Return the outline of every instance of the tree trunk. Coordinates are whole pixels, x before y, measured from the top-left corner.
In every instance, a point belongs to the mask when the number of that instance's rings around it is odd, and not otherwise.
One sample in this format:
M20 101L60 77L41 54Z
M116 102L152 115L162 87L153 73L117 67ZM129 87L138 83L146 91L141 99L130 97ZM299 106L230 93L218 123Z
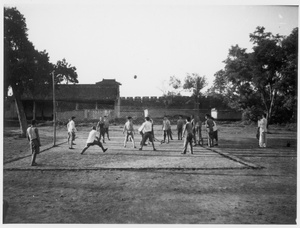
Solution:
M274 89L271 94L271 99L269 108L268 112L267 121L268 119L268 124L271 123L270 121L272 113L273 113L273 109L274 105L276 99L277 91L278 90Z
M14 87L12 87L14 97L19 121L21 133L21 137L26 137L27 123L27 121L23 105L21 99L20 95Z
M37 119L36 118L36 103L37 102L33 101L33 120Z

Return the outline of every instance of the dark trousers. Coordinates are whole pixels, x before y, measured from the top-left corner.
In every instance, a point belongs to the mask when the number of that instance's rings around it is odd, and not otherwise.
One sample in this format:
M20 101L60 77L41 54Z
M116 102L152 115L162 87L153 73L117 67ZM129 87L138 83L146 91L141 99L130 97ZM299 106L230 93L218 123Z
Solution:
M178 133L178 140L182 140L182 132L183 128L181 127L177 129Z
M163 134L164 139L164 143L165 141L167 136L168 141L166 142L169 142L171 135L170 134L170 130L164 130L164 136Z
M149 139L149 140L152 144L153 149L156 150L154 144L154 140L153 133L151 132L146 132L143 134L143 138L142 138L140 150L142 149L147 139Z
M109 139L110 141L109 134L109 128L104 128L103 141L104 139L105 134L107 134L108 141Z
M40 145L38 140L36 139L32 139L34 140L30 141L31 150L32 154L31 164L34 164L36 159L37 154L39 154L40 150Z
M90 146L99 145L97 146L101 147L102 151L104 151L104 148L101 142L97 140L93 140L95 141L92 143L88 143L81 153L82 155Z
M188 145L190 145L190 151L192 155L193 153L193 147L192 143L193 139L193 135L192 133L188 133L185 139L184 146L184 147L183 153L186 153Z
M99 137L98 141L101 140L102 137L104 142L104 139L105 133L104 128L100 128L99 133Z

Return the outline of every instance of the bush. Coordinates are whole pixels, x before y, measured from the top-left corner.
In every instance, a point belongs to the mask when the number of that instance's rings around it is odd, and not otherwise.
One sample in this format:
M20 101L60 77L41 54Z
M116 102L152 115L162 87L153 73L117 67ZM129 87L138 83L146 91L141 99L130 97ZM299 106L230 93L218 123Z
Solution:
M252 121L257 122L258 118L258 116L262 114L263 111L253 106L251 107L249 107L243 110L242 116L242 120L246 122L247 120L247 122L251 122Z

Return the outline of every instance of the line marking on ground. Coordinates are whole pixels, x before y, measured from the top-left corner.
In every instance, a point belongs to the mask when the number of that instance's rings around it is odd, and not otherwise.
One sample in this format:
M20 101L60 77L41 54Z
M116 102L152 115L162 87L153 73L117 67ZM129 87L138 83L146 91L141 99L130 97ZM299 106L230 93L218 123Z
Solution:
M219 149L206 148L221 155L222 156L234 161L242 164L254 169L262 169L266 167L261 166L248 162L245 161L237 157L226 152L223 152Z

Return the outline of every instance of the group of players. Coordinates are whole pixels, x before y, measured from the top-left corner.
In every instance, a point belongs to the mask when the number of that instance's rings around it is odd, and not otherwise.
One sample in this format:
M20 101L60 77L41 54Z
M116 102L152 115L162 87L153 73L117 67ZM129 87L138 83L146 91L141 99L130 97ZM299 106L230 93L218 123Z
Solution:
M189 116L184 120L181 115L177 121L177 132L178 140L183 140L184 138L183 150L182 154L186 154L189 145L190 148L190 153L193 154L193 146L199 145L203 147L202 126L203 124L199 117L195 119L193 115L190 118ZM169 143L170 139L173 140L171 125L170 121L167 116L164 117L162 125L163 136L163 140L159 140L154 136L153 121L149 116L147 116L144 123L138 128L138 131L141 136L141 138L139 150L142 150L145 145L151 144L155 152L156 150L154 142L158 141L161 143ZM97 126L93 126L89 133L85 148L82 150L81 155L91 146L98 145L104 153L108 148L103 148L103 143L105 143L105 136L106 134L109 141L109 121L106 115L103 119L101 116ZM207 143L208 147L218 146L218 136L216 123L210 115L206 113L204 125L206 129L208 142ZM128 117L123 129L123 133L125 136L123 145L126 147L128 141L131 141L133 148L136 148L134 124L133 123L133 117ZM73 116L68 123L67 127L68 129L68 139L69 149L73 149L76 129ZM216 143L214 145L214 139Z
M193 154L193 146L199 145L203 146L202 129L202 122L199 117L196 120L193 115L185 120L180 115L177 124L178 141L184 139L184 145L182 154L186 154L188 146L190 146L190 153ZM139 150L142 150L148 140L152 144L153 150L156 150L154 143L154 141L160 141L160 143L169 143L170 139L173 140L170 120L165 115L162 126L163 134L163 140L159 140L154 136L153 121L148 115L143 123L138 130L142 137ZM106 134L109 141L109 121L106 115L103 119L101 116L97 126L92 126L92 129L89 133L86 144L81 153L82 154L91 146L97 145L101 148L103 152L106 152L108 148L104 148L102 143L105 143L105 136ZM36 126L36 121L33 119L31 126L29 126L26 133L31 149L32 153L31 166L36 166L36 155L39 154L41 145L38 128ZM206 144L210 147L218 145L218 136L216 123L210 115L206 113L204 125L206 129L208 142ZM123 129L123 134L125 134L124 147L126 147L127 142L131 141L133 145L136 149L134 137L135 132L132 117L128 117ZM74 115L69 121L67 125L68 133L68 141L69 149L73 149L74 142L76 134L76 129L74 119ZM99 133L99 137L97 137L98 131ZM214 144L214 139L217 142Z

